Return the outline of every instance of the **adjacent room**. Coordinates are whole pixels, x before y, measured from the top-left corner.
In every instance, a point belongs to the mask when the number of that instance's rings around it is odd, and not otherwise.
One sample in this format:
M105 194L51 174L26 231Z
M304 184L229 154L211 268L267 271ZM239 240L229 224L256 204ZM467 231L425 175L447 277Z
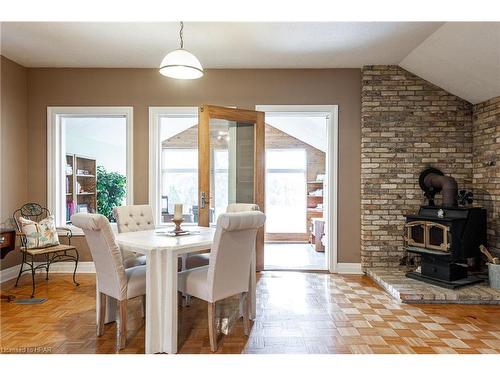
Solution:
M327 244L325 229L328 225L325 222L327 207L324 193L327 181L326 164L329 114L320 112L268 112L266 114L266 132L265 136L266 148L266 177L265 182L266 204L266 225L264 270L284 269L327 270L325 251Z
M500 339L500 22L199 22L31 22L18 20L1 22L1 60L0 353L99 354L166 354L433 354L474 354L499 359Z

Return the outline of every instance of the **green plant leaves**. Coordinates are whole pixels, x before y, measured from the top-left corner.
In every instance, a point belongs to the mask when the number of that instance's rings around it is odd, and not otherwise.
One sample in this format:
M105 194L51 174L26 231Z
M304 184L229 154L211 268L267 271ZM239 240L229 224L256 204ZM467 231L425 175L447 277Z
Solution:
M97 211L101 214L105 216L111 221L115 221L113 217L113 208L122 204L124 198L126 194L126 177L120 173L114 172L109 172L102 166L97 166Z

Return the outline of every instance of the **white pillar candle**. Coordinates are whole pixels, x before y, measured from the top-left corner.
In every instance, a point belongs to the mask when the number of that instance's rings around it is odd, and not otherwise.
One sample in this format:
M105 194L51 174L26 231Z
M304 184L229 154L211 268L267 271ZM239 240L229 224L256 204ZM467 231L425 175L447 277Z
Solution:
M175 204L174 207L174 215L173 219L175 220L179 220L183 218L182 211L183 213L183 205L181 204Z

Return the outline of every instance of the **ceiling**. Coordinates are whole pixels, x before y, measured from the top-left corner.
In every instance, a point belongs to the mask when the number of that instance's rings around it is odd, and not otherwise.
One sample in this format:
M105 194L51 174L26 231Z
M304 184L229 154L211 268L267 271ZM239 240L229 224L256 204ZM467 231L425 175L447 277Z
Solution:
M447 23L441 27L410 53L399 65L417 75L450 92L475 104L500 95L500 23L484 23Z
M396 64L443 24L435 22L380 22L364 23L360 22L270 23L187 22L184 26L184 46L199 58L205 68L321 68L360 67L367 64ZM26 67L114 67L153 68L158 66L166 53L179 46L179 24L171 22L161 23L127 23L16 22L2 24L2 54Z
M462 98L475 103L500 95L500 23L434 22L283 22L276 23L254 22L187 22L184 28L185 47L196 55L206 69L225 68L359 68L364 65L381 64L396 64ZM159 23L75 22L3 22L1 26L1 54L25 67L96 67L119 68L156 68L166 53L179 47L179 24L172 22Z

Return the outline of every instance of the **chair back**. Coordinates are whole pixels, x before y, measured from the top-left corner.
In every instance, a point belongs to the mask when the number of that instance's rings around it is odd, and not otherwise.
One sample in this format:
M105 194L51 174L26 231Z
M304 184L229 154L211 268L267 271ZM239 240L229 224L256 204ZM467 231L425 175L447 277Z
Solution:
M96 270L99 291L107 295L120 300L126 299L127 291L127 281L122 259L122 255L109 222L105 216L100 214L80 213L76 213L71 218L72 223L83 230L88 245L90 249Z
M126 206L115 207L113 210L114 217L116 221L118 230L119 233L128 232L151 230L155 228L154 218L151 206L147 205L130 205Z
M47 208L43 207L37 203L27 203L13 213L13 218L16 224L18 230L21 234L21 246L24 247L27 245L27 238L22 232L21 226L19 222L19 218L21 217L38 223L42 220L50 216L50 212Z
M258 211L259 211L259 207L257 204L241 203L232 203L227 206L226 212L228 213L237 212Z
M248 292L251 260L255 255L256 236L258 229L264 225L265 221L265 216L262 212L256 211L250 212L224 213L218 216L216 231L210 257L207 279L208 287L208 298L213 302L239 293Z

